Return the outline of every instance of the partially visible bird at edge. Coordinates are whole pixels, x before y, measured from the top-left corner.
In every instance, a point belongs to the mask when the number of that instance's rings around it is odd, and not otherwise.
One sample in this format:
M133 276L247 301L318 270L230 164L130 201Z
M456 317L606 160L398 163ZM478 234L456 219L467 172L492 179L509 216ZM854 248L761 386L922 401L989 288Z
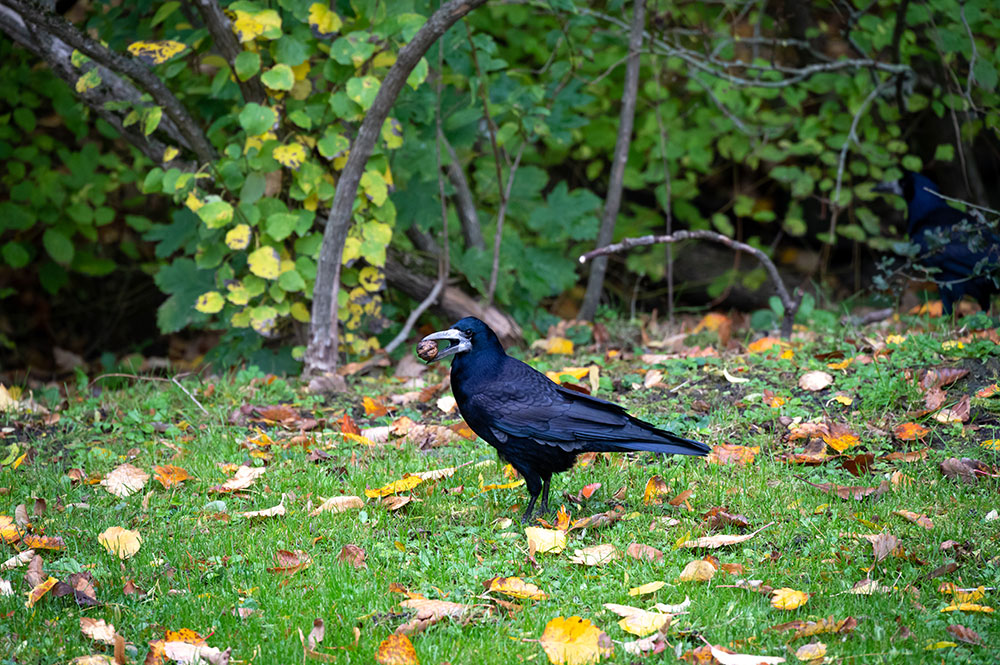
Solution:
M944 314L951 315L954 306L966 295L972 296L984 311L989 311L992 296L1000 291L1000 236L968 214L953 207L938 195L939 188L931 179L907 170L901 179L877 184L872 191L900 195L907 203L907 235L919 248L915 263L936 270L931 276L938 285Z
M501 457L518 471L525 480L530 499L521 521L529 521L541 494L540 513L546 513L552 475L570 469L580 453L649 451L662 454L705 455L711 450L706 444L681 437L630 415L619 405L562 387L525 363L507 355L495 333L482 320L467 316L449 328L424 337L418 348L426 347L429 342L448 341L451 345L435 353L420 354L429 362L452 356L451 385L460 413L473 431L495 448Z

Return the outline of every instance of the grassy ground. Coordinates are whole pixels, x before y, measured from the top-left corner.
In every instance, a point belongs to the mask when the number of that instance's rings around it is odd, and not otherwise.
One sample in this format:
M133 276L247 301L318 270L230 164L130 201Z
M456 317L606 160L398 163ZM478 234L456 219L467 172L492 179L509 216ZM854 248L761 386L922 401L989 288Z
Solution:
M824 642L829 663L997 662L997 615L985 611L940 611L955 600L938 586L987 587L979 606L992 606L1000 581L999 524L986 516L1000 506L994 477L967 483L944 476L938 465L950 457L974 457L996 467L999 451L980 444L1000 437L992 398L973 398L968 421L942 422L925 412L926 391L918 385L922 370L939 367L970 369L970 374L944 389L946 407L998 380L998 345L936 320L909 319L876 327L800 332L790 347L752 353L740 348L715 357L687 357L695 347L719 346L717 334L705 330L688 338L678 357L643 359L642 354L670 351L626 346L615 359L579 343L575 357L524 353L541 370L598 364L601 396L624 404L636 415L707 443L760 447L750 464L712 464L692 458L598 458L554 479L553 504L566 506L573 518L614 510L619 519L604 527L572 530L563 554L530 552L518 516L527 497L523 486L482 491L481 486L509 482L486 443L464 439L422 450L402 436L374 445L340 434L345 413L362 428L391 425L403 415L423 425L453 425L460 420L439 410L435 400L411 402L383 415L367 414L362 398L383 399L415 389L385 371L351 378L352 393L329 400L306 394L295 382L244 372L228 377L182 381L194 400L173 383L107 378L58 402L58 418L0 413L5 462L0 473L0 514L11 516L24 503L32 526L19 532L61 537L65 549L40 550L45 574L67 582L74 573L90 572L98 606L80 607L72 595L46 596L26 609L26 566L0 573L15 593L0 598L0 663L61 663L92 653L112 654L114 647L89 640L80 631L80 617L106 620L125 639L124 659L141 662L166 630L192 629L239 662L290 663L303 661L302 635L323 618L326 636L316 650L344 663L373 663L379 643L413 617L392 582L427 598L475 605L466 622L446 619L410 636L421 664L547 662L539 640L550 619L578 615L594 622L616 643L611 662L634 662L621 644L637 639L620 628L605 602L645 608L691 600L687 613L676 615L654 660L668 660L709 643L735 652L787 657L809 642ZM402 494L415 500L394 511L375 498L345 512L309 514L328 496L359 495L412 473L462 465L451 477L426 481ZM787 455L807 450L808 438L790 439L789 424L814 420L857 436L857 444L819 465L788 463ZM190 479L166 489L153 478L126 498L73 476L77 468L96 482L125 461L153 475L155 466L171 464L188 471ZM519 576L548 594L547 600L520 600L492 593L513 604L505 608L484 597L484 582L497 576ZM828 617L857 620L854 631L797 638L768 627ZM100 545L98 535L114 525L140 532L141 548L123 561ZM812 594L798 610L776 610L767 594L739 587L741 579ZM575 548L614 544L619 558L596 568L570 562ZM711 550L679 546L685 541L709 535L748 533L775 523L742 543ZM238 492L213 492L237 470L221 464L267 467L251 486ZM808 483L876 487L885 480L888 489L879 497L841 499ZM677 580L688 562L711 555L722 568L707 582ZM295 571L274 572L278 550L304 551L312 563ZM834 384L815 393L798 387L799 378L810 369L829 372ZM286 426L257 419L251 407L294 406ZM715 506L748 522L711 531L703 516ZM660 549L663 561L640 561L624 554L633 541ZM864 535L892 534L899 542L879 560ZM348 543L364 549L367 567L360 569L337 559ZM930 430L920 439L901 441L892 431L910 421ZM947 628L952 624L971 629L982 638L981 646L959 641ZM926 457L912 462L882 459L888 452L926 450ZM649 596L629 596L629 589L655 580L667 583ZM855 584L870 577L883 587L871 595L849 593ZM286 514L248 519L239 513L270 508L282 503ZM893 513L901 509L924 515L934 524L928 529ZM569 500L590 482L602 486L579 506ZM423 386L440 381L448 368L435 366L422 376ZM643 500L649 479L661 477L661 495ZM642 382L655 369L664 373L663 381L646 389ZM844 466L864 452L860 478ZM301 418L315 418L318 426L300 435ZM0 561L26 548L14 541ZM951 562L958 567L933 578L931 573Z

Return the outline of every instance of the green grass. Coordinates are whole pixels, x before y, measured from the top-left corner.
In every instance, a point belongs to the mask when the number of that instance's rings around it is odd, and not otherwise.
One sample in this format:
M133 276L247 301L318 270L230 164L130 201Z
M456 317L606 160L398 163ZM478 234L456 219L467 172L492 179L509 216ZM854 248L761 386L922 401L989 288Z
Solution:
M380 642L410 617L388 585L395 582L426 597L479 605L480 613L466 625L446 619L412 638L421 663L548 662L537 640L551 618L574 615L589 618L617 642L634 640L601 605L615 603L644 607L691 598L690 613L675 617L666 639L678 654L704 644L696 635L739 652L794 658L794 649L815 639L826 643L829 657L843 663L996 662L996 614L939 611L950 601L936 589L943 580L964 587L1000 587L999 523L984 520L999 504L996 480L984 479L971 486L943 477L937 465L949 456L972 456L996 466L998 454L977 444L999 437L1000 424L985 403L974 404L969 424L943 424L923 415L932 448L924 462L877 462L873 473L856 479L835 461L819 466L789 465L781 456L796 449L786 438L789 418L847 423L862 441L848 452L883 453L924 447L892 439L891 429L921 409L922 395L906 373L941 365L968 367L972 374L947 390L953 400L998 379L997 345L981 341L944 351L940 343L963 335L937 322L918 332L919 319L897 326L908 338L883 360L835 371L835 385L816 395L797 388L798 377L829 362L812 356L840 349L848 357L870 354L890 330L832 330L795 344L793 358L728 353L722 358L669 360L658 366L676 391L641 388L641 350L613 362L585 350L573 358L529 355L527 359L542 370L596 362L603 367L600 396L622 403L636 415L706 442L760 446L755 462L746 467L707 465L703 459L636 456L618 463L604 459L555 477L552 505L566 504L575 518L621 507L624 518L608 527L571 532L565 554L536 554L538 568L529 560L519 513L527 497L523 487L480 492L480 483L506 482L491 448L479 439L422 451L398 440L372 447L343 440L335 421L348 412L362 427L387 425L403 414L420 423L453 424L429 402L376 418L365 417L361 399L408 390L389 374L352 379L353 393L329 400L305 394L293 380L266 381L254 372L183 383L209 412L209 416L171 382L103 380L99 390L71 390L55 426L44 426L39 417L5 414L2 444L33 452L22 465L0 469L0 514L13 516L16 505L45 498L48 510L34 521L34 531L64 538L66 550L41 552L48 573L63 580L72 572L90 570L101 606L81 610L70 596L44 598L32 609L25 608L24 568L0 573L18 593L0 599L0 663L58 663L112 648L90 643L78 630L81 615L111 622L128 643L128 658L140 662L165 629L191 628L241 662L292 663L303 660L299 629L307 635L317 617L326 621L325 647L339 646L336 662L370 663ZM393 513L371 498L362 510L308 516L323 497L363 493L414 472L470 463L450 478L420 485L411 494L420 499ZM73 484L65 472L72 467L103 476L125 460L152 473L155 465L176 464L194 477L167 490L151 479L142 492L126 498L113 497L99 485ZM234 409L291 402L301 414L330 423L310 433L331 458L312 463L302 445L281 445L295 433L259 424L229 424ZM715 505L748 517L752 529L777 522L745 543L710 551L676 548L681 540L708 535L701 516ZM209 492L231 475L219 463L262 465L242 445L259 425L276 441L265 473L242 497ZM484 581L497 576L521 576L549 594L547 601L514 601L523 608L510 614L482 598ZM766 630L776 624L831 616L858 619L855 632L789 641L790 634ZM875 486L897 469L912 479L873 501L843 501L803 482ZM813 594L803 608L777 611L765 595L730 586L740 577ZM101 548L97 536L111 525L139 530L144 541L136 557L121 562ZM707 554L747 568L741 577L720 572L708 583L676 581L687 562ZM589 568L568 561L574 548L612 543L622 556L606 566ZM643 504L643 489L651 475L661 475L672 496L693 489L687 505ZM852 535L881 531L897 536L906 554L874 562L871 544ZM267 572L278 549L306 551L313 564L290 577ZM945 627L957 623L979 632L985 645L924 650L931 643L954 640ZM632 541L662 549L662 563L639 561L623 556ZM368 555L366 570L337 562L344 544L360 545ZM868 575L895 590L868 596L845 593ZM237 513L273 507L284 498L287 515L250 521ZM593 481L603 485L581 508L563 499ZM930 531L892 514L895 509L928 514L935 524ZM658 579L668 584L649 597L629 597L628 588ZM926 579L932 570L954 560L959 570L936 579ZM773 409L762 399L765 388L787 400ZM657 516L676 517L678 526L650 529ZM964 544L962 555L939 548L948 539ZM850 407L829 400L836 390L851 395ZM617 644L613 663L635 661ZM721 369L737 373L750 381L730 384ZM447 367L433 367L426 378L437 382ZM147 595L125 595L129 580ZM996 605L997 592L989 590L982 604ZM235 607L253 610L245 619L235 615ZM623 486L627 493L620 503L611 496ZM671 649L650 659L674 660ZM913 634L894 639L900 624ZM714 340L699 332L699 345Z

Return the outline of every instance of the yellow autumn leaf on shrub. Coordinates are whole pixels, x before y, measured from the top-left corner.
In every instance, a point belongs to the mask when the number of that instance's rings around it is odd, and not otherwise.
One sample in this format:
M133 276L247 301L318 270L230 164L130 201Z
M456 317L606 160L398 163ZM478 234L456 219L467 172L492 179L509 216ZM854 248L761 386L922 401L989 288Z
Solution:
M250 227L246 224L239 224L225 234L225 244L230 248L234 250L241 250L246 248L249 244L251 236L251 232Z
M612 656L612 643L605 633L590 621L577 616L566 618L560 616L548 622L539 641L550 661L554 665L585 665L598 662L602 655Z
M187 197L185 201L185 206L191 210L191 211L196 212L204 205L204 202L199 199L193 191L189 191Z
M289 313L295 320L304 323L308 323L311 319L311 314L309 309L302 301L297 301L291 305Z
M232 25L233 32L237 35L241 43L249 42L259 37L267 39L279 39L282 34L281 28L282 24L281 18L276 10L264 9L252 12L240 10L232 12L235 16Z
M280 258L277 251L273 247L267 246L263 246L248 255L248 264L251 272L259 277L272 280L277 278L280 274Z
M252 148L260 149L263 145L263 143L269 140L276 140L277 138L276 134L270 131L256 136L249 136L245 141L243 153L245 154Z
M330 9L328 5L323 3L313 3L309 8L309 24L315 36L320 39L328 37L338 32L342 25L342 21L338 15Z
M102 81L100 74L96 67L90 70L77 79L75 86L76 92L82 94L100 85Z
M274 307L267 305L249 308L250 327L260 334L265 335L269 334L275 326L278 314Z
M201 294L198 298L195 305L195 310L209 314L213 314L221 311L225 303L223 296L218 291L212 291Z
M142 61L148 64L161 64L184 50L188 47L183 43L171 40L165 40L163 41L140 41L130 44L127 48L128 52Z
M306 152L304 146L298 143L291 143L291 144L280 146L274 149L272 155L276 161L289 168L294 169L299 168L306 158Z
M179 150L175 147L172 146L165 148L162 157L162 162L168 162L174 159L179 153Z
M771 604L773 608L785 610L793 610L805 604L810 597L810 594L786 587L777 589L772 593Z

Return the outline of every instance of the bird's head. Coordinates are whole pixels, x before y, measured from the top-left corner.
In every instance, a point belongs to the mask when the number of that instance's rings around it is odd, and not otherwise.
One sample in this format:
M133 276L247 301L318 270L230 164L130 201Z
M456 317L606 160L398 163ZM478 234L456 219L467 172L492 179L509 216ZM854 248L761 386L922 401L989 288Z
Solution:
M451 345L441 350L432 358L428 359L429 363L446 357L478 350L497 348L502 352L502 347L494 332L482 321L474 317L465 317L454 324L450 328L428 335L421 340L421 344L425 342L440 341L450 341Z
M916 222L935 209L946 206L946 202L936 194L939 190L938 186L930 179L923 175L909 171L904 171L903 176L898 180L879 183L872 190L873 192L893 194L900 196L906 201L908 209L908 226L912 229Z

